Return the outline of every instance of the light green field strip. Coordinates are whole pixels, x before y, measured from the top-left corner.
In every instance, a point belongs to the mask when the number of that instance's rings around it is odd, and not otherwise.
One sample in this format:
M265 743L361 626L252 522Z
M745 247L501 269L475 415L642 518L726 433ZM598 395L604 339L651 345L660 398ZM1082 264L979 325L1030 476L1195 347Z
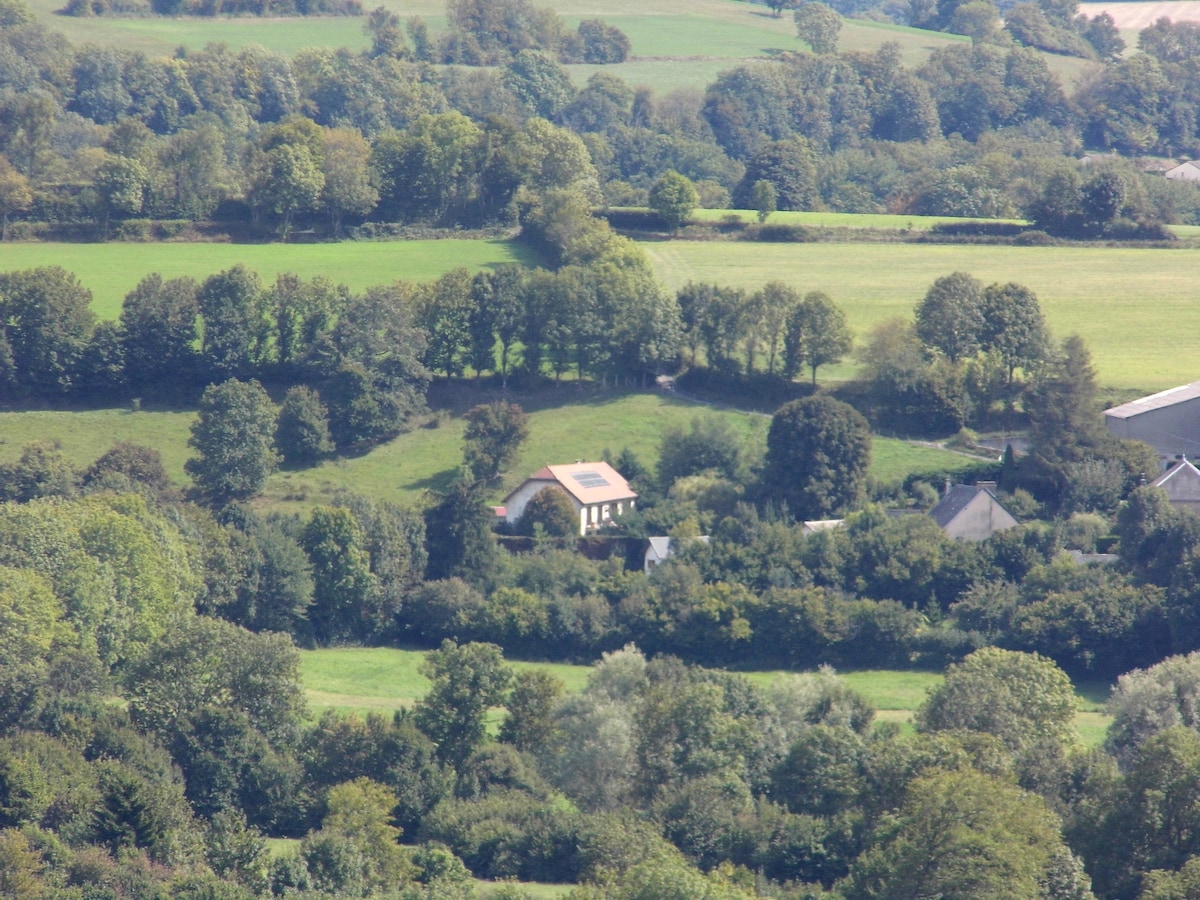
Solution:
M184 462L192 454L187 445L190 426L195 418L195 412L162 409L134 412L129 407L117 409L0 411L0 462L16 461L23 447L33 442L48 442L58 445L74 466L85 468L117 442L125 441L155 448L159 451L168 474L176 483L185 484Z
M146 275L156 271L165 278L189 276L199 280L240 263L257 272L268 284L285 271L307 279L320 275L357 291L398 280L421 282L432 280L460 265L474 271L507 263L532 261L524 247L511 241L447 239L404 241L359 241L309 244L141 243L77 244L73 243L0 243L0 272L57 264L75 273L94 296L93 308L102 319L118 318L124 296Z
M517 462L492 498L496 503L527 474L549 462L582 458L598 458L607 450L614 455L627 446L653 469L663 434L673 428L686 429L696 416L719 415L749 447L764 442L768 419L763 416L729 410L717 410L653 393L622 393L585 397L571 383L531 400L531 434ZM300 512L331 499L339 489L410 505L420 502L425 491L443 488L454 476L461 460L462 418L447 418L436 428L418 428L357 457L333 460L309 469L274 473L258 505L262 508ZM0 461L14 461L26 445L40 440L58 444L72 464L83 469L119 440L157 448L171 477L180 485L188 483L182 466L191 453L187 443L194 412L184 411L112 409L0 411ZM971 458L917 444L876 437L873 444L872 475L882 483L898 482L910 473L941 472L970 465ZM482 403L499 395L479 396Z
M383 648L342 648L301 652L301 674L311 708L317 713L330 708L361 713L367 711L385 712L408 708L428 690L428 682L418 671L424 651ZM929 690L941 684L943 679L939 673L913 671L871 670L839 673L849 686L864 696L877 710L877 720L908 725L913 711L925 700ZM1081 710L1076 716L1076 727L1084 744L1093 748L1101 743L1110 719L1101 712L1088 709L1092 704L1080 697ZM584 688L591 666L515 662L509 662L517 670L535 668L549 671L564 681L568 693L577 693ZM742 673L761 688L787 673L777 671Z
M1185 249L1141 249L1102 247L1032 247L901 244L775 244L671 241L643 243L661 280L673 291L689 280L756 289L771 280L781 280L802 291L823 290L845 309L852 328L861 336L873 325L897 316L908 317L935 278L957 271L966 271L985 283L1016 281L1036 291L1052 331L1059 337L1078 332L1090 347L1101 385L1124 391L1153 391L1200 378L1200 301L1196 275L1200 262L1200 251Z

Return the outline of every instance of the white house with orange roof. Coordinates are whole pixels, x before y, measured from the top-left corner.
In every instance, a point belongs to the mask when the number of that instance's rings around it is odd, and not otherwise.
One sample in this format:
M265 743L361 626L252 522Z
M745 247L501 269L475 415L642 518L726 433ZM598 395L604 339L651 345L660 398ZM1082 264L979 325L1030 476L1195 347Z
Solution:
M534 473L506 497L503 504L505 522L513 525L521 519L530 500L543 489L554 487L563 489L579 514L580 536L607 524L615 517L634 508L637 495L622 476L605 462L578 462L564 465L548 465Z

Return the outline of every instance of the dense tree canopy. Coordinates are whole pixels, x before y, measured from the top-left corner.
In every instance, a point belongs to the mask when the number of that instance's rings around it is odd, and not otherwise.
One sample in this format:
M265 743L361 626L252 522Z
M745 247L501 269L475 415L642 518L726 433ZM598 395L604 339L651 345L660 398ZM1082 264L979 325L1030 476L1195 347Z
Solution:
M776 411L769 430L763 480L769 496L786 505L791 515L798 519L818 519L849 510L862 495L870 453L870 429L865 419L850 406L824 394L788 403Z

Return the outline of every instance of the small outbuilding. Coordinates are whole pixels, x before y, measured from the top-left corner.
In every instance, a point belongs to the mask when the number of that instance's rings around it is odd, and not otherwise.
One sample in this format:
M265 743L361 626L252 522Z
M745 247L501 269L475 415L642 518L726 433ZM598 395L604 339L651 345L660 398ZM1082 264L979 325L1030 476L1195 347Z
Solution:
M1200 515L1200 471L1187 458L1181 458L1178 462L1152 482L1152 486L1162 489L1166 494L1171 505L1177 509L1189 511Z
M1018 522L1000 503L994 492L995 482L981 482L975 485L958 484L948 487L940 502L930 510L930 515L947 536L959 540L982 541L1001 531L1017 526Z
M530 500L543 489L553 486L563 489L578 513L581 536L610 522L614 517L634 508L637 495L629 486L624 478L606 462L578 462L571 464L546 466L534 473L503 500L504 520L511 525L520 521Z
M656 567L675 555L675 548L680 541L669 536L654 536L647 538L647 545L644 551L643 566L645 574L650 574ZM697 541L708 544L711 539L706 534L689 539L685 538L684 542Z
M1146 396L1106 410L1105 420L1108 431L1116 437L1143 441L1153 446L1161 457L1169 459L1200 454L1200 380Z

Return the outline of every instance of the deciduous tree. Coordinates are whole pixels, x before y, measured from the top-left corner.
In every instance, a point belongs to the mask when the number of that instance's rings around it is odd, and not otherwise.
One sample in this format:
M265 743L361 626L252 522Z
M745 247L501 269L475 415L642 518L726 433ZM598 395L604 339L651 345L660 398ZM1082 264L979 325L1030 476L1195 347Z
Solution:
M798 36L808 43L813 52L819 54L831 54L836 52L838 39L842 25L841 16L830 7L814 0L807 0L796 7L793 14Z
M663 222L669 231L675 231L685 224L698 203L698 196L691 180L675 171L671 170L662 175L649 190L649 207Z
M230 501L247 499L259 493L278 460L274 447L276 412L269 396L257 381L245 382L232 379L217 385L209 385L201 399L198 418L192 427L189 444L198 454L185 462L185 469L192 477L198 491L209 501L219 505Z
M793 379L803 365L810 368L814 388L818 369L821 365L837 363L851 351L853 336L846 322L845 313L823 292L809 292L790 313L786 331L784 374Z
M778 502L785 502L791 515L798 519L824 518L852 508L862 495L870 456L870 430L865 418L848 405L823 394L787 403L774 414L768 434L763 482L766 497Z
M983 285L967 273L957 272L937 279L917 306L915 316L916 333L927 346L943 353L950 362L954 363L973 355L979 348L984 326Z
M1051 660L1042 656L990 647L976 651L948 669L944 683L932 692L916 714L917 727L924 731L961 730L978 731L996 736L1014 753L1027 749L1037 741L1046 740L1070 744L1074 739L1073 721L1076 708L1076 699L1069 677Z
M486 736L485 716L490 708L501 705L511 682L512 675L498 646L486 643L469 643L460 646L446 639L439 649L430 653L422 665L422 672L432 682L430 690L415 708L415 721L419 728L434 741L439 758L456 766L466 760L483 742Z
M306 386L299 385L290 389L284 397L278 416L275 434L275 445L284 461L292 465L304 465L313 463L335 448L330 434L328 412L317 393Z
M492 481L511 466L515 461L521 445L528 436L528 417L519 405L505 401L497 401L492 403L475 406L464 415L467 424L464 434L464 464L477 481Z
M897 817L874 836L874 845L856 861L848 878L840 886L845 895L860 898L952 897L1011 900L1039 896L1048 868L1064 848L1057 820L1039 797L992 776L970 770L929 774L913 781Z

